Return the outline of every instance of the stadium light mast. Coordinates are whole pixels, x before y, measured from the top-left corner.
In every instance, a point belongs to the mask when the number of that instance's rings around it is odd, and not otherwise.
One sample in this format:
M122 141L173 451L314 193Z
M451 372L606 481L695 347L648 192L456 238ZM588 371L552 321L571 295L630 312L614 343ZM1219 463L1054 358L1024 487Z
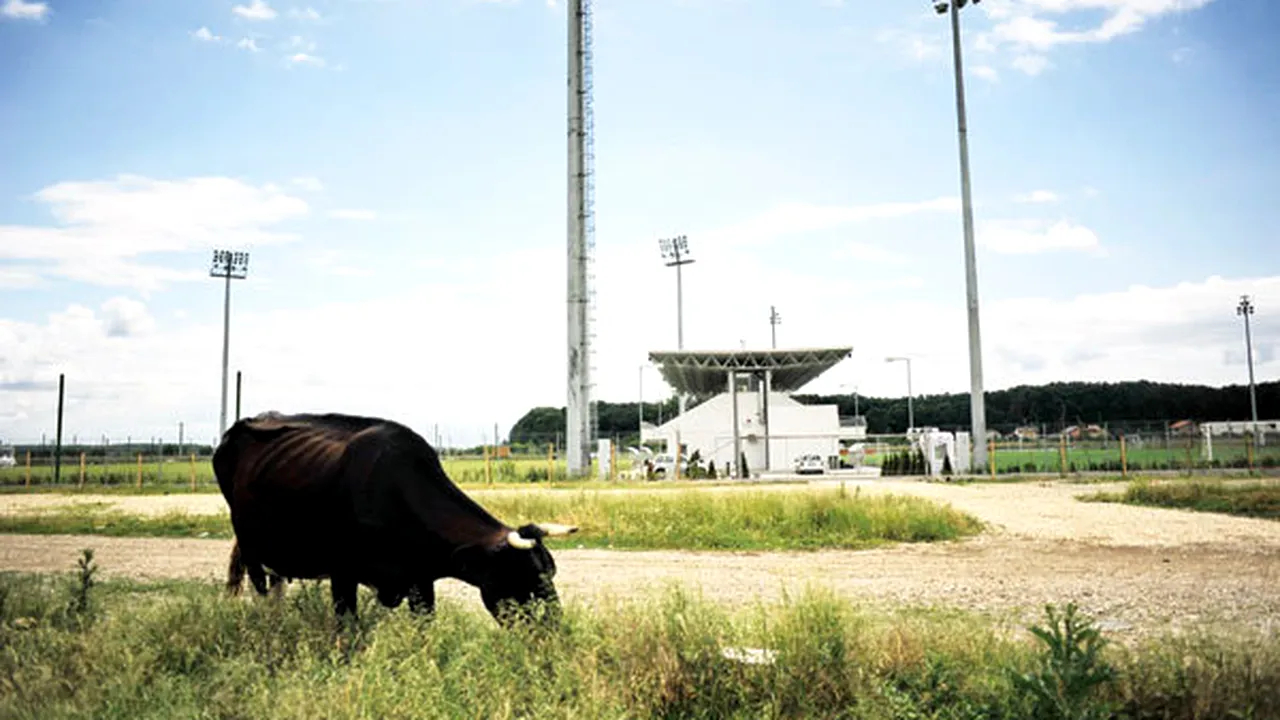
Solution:
M567 143L567 266L567 370L566 455L568 475L575 478L590 471L590 445L595 416L590 374L592 358L590 328L591 322L590 307L592 299L589 272L594 241L593 196L593 120L591 104L592 78L592 18L590 0L568 0Z
M772 348L777 349L776 326L780 324L781 320L780 316L777 312L775 306L770 306L770 316L769 320L771 327L771 334Z
M911 358L898 356L886 357L885 362L893 362L902 361L906 363L907 374L908 402L908 430L914 429L913 398L912 383Z
M1242 316L1244 320L1244 326L1246 346L1246 355L1249 379L1249 388L1251 411L1252 430L1255 445L1264 444L1258 432L1258 420L1253 363L1253 356L1251 342L1250 315L1254 314L1255 308L1248 295L1243 295L1236 309L1237 315Z
M225 432L227 423L227 403L228 381L230 294L231 279L245 279L247 275L249 256L249 252L235 252L224 250L214 250L210 272L210 277L223 278L225 282L224 303L224 331L221 372L221 404L219 426L219 440Z
M662 257L666 260L666 267L676 267L677 285L677 333L678 349L683 351L683 321L682 266L696 262L687 256L689 252L687 237L683 234L673 238L658 240ZM679 412L682 416L685 411L685 397L681 392L678 396Z
M959 12L970 0L934 0L933 7L938 14L949 14L952 38L961 183L962 223L963 228L971 392L971 427L973 435L973 469L979 473L987 466L986 426L976 266L970 174L967 139L967 125L963 77ZM971 0L975 5L981 0Z

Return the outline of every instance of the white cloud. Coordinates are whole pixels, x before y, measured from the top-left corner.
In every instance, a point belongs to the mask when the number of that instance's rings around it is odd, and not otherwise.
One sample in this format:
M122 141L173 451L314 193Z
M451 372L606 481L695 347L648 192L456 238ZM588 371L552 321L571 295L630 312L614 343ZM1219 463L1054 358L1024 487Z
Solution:
M329 216L334 219L365 221L373 220L378 217L375 211L363 209L336 209L329 212Z
M909 263L911 258L903 254L876 244L858 241L851 241L835 252L836 260L849 260L861 267L868 267L873 269L878 265L886 264L899 265Z
M144 303L125 297L115 297L106 301L102 306L102 318L108 337L131 337L144 334L152 330L156 324L148 311Z
M1050 66L1050 62L1044 55L1030 54L1022 54L1015 57L1011 63L1014 68L1030 76L1037 76Z
M288 48L304 52L313 52L317 47L315 42L309 41L298 35L294 35L289 38L287 45Z
M0 17L19 20L42 21L47 18L51 10L49 4L44 2L28 2L24 0L7 0L0 7Z
M757 244L803 233L834 229L877 219L890 219L925 213L960 211L959 199L951 196L924 201L890 202L864 205L836 206L797 202L783 203L743 222L706 230L697 234L702 242L724 246L743 246Z
M272 20L277 16L277 12L273 9L263 0L251 0L250 5L237 5L232 8L232 12L237 15L244 18L255 21L259 21Z
M325 67L326 63L323 58L305 53L295 53L287 58L287 62L290 66L299 65L305 65L315 67Z
M985 65L976 65L971 69L974 75L985 80L993 82L998 81L999 77L998 72L992 67Z
M1055 192L1046 190L1036 190L1028 193L1017 195L1013 198L1016 202L1037 204L1058 202L1060 198Z
M36 272L26 269L12 267L8 268L0 267L0 289L24 289L38 286L41 281L40 275Z
M253 38L245 37L240 40L237 44L237 47L254 53L262 51Z
M1097 255L1105 254L1098 237L1091 229L1062 220L1052 223L1034 220L993 220L982 223L977 232L979 244L998 254L1035 254L1059 251L1082 251Z
M303 9L295 8L291 9L290 14L293 18L298 19L316 22L322 19L318 11L311 7L307 7Z
M38 191L33 198L47 206L57 224L53 226L0 225L0 260L27 260L45 263L40 272L99 285L155 290L167 283L200 277L199 273L180 271L140 261L140 257L157 253L204 251L214 246L246 246L295 240L295 236L266 228L309 213L308 204L271 186L256 187L232 178L210 177L165 181L123 174L111 180L58 183Z
M206 26L202 26L198 30L191 32L191 36L198 41L207 42L219 42L223 39L221 37L211 32Z

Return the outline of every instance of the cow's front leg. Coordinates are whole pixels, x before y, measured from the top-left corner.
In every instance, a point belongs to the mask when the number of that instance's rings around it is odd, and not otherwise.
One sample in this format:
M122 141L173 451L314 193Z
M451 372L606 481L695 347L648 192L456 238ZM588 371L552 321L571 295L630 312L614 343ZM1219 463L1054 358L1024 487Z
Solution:
M356 620L357 594L358 585L356 581L350 578L338 575L333 575L330 580L331 586L331 595L335 613L340 620Z
M409 591L409 601L410 609L413 613L421 615L433 614L435 605L434 581L427 580L417 583Z

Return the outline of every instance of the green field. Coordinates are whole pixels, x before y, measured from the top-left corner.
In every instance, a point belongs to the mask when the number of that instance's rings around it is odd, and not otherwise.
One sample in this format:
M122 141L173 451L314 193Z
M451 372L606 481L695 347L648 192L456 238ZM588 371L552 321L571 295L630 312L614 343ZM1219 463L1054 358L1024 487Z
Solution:
M194 460L144 456L141 464L119 458L86 460L83 472L84 485L99 490L105 488L162 488L166 491L190 490L193 478L197 490L215 491L216 485L210 457L199 457ZM548 463L546 457L517 457L491 460L487 463L480 457L447 457L442 458L442 464L447 474L459 485L473 485L547 482L549 474L554 482L568 480L564 460ZM0 468L0 490L53 485L55 472L52 462L46 459L27 468L23 458L18 467ZM78 487L82 477L79 456L63 458L58 487ZM630 469L630 460L619 457L619 473ZM595 477L597 465L593 463L591 476Z
M1098 493L1080 497L1083 501L1110 502L1183 509L1280 520L1280 482L1272 481L1250 482L1225 482L1220 480L1200 481L1154 481L1144 479L1131 482L1121 493Z
M1280 645L1274 632L1152 638L1123 645L1100 633L1087 616L1046 613L1031 634L972 614L907 608L894 612L868 610L818 591L750 608L728 609L676 588L623 601L602 597L589 604L568 603L560 630L524 625L502 630L483 610L442 598L432 619L383 608L362 588L358 626L338 631L323 583L297 583L278 601L248 596L228 599L216 584L97 582L91 558L77 577L0 574L0 717L42 717L134 720L140 718L560 718L928 718L934 720L1052 718L1270 718L1280 716Z
M694 490L630 493L535 490L516 493L475 493L476 500L513 527L531 521L566 523L581 528L573 537L550 539L550 547L585 547L621 549L768 550L870 547L888 542L929 542L955 539L979 533L982 525L973 517L928 500L906 496L848 494L835 490L778 493L746 490L728 493ZM0 515L0 532L131 536L231 538L232 532L228 514L204 515L173 513L144 517L109 510L106 503L82 503L72 507L22 514Z

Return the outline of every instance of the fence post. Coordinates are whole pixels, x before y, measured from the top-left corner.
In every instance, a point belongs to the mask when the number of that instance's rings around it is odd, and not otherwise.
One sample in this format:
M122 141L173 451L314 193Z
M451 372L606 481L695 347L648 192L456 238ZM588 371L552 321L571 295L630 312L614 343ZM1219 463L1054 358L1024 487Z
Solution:
M610 482L616 482L618 475L616 462L617 458L616 447L616 443L610 443Z
M28 449L25 456L26 474L25 485L29 487L31 482L31 453Z
M1060 475L1065 477L1067 470L1067 461L1066 438L1065 434L1060 434Z
M994 440L989 441L989 456L990 474L993 481L996 477L997 472L996 463L996 444Z
M142 487L142 467L143 457L142 453L137 453L137 477L136 482L139 489Z
M491 461L491 454L488 445L483 445L485 470L486 484L488 485L492 485Z
M1120 454L1122 478L1127 480L1127 462L1126 439L1125 435L1121 434L1120 437Z
M79 487L83 490L86 478L86 454L83 450L80 454L80 466Z
M196 484L195 453L190 454L190 484L192 493L196 491Z
M554 443L548 443L547 450L547 462L548 482L551 483L554 479Z

